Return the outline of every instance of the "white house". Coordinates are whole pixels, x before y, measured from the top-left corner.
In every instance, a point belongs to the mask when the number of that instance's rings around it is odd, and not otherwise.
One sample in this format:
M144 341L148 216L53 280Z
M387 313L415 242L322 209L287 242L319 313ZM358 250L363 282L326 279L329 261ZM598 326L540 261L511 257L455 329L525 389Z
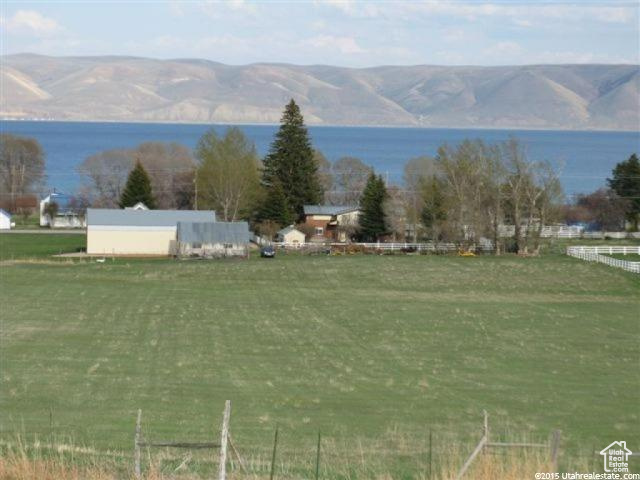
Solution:
M86 226L84 211L77 206L74 198L62 193L54 192L49 195L40 201L39 209L40 215L40 226L54 228L81 228ZM47 211L47 206L53 203L57 204L57 209L56 214L52 217Z
M91 255L154 255L158 256L169 255L176 253L177 241L177 227L179 222L215 222L215 212L208 210L197 211L189 210L147 210L125 209L96 209L88 208L87 213L87 253Z
M298 230L292 225L287 227L286 227L277 232L276 240L280 242L290 245L298 246L299 245L304 245L306 240L306 235L302 232Z
M2 209L0 209L0 230L9 230L11 227L11 215L6 211Z

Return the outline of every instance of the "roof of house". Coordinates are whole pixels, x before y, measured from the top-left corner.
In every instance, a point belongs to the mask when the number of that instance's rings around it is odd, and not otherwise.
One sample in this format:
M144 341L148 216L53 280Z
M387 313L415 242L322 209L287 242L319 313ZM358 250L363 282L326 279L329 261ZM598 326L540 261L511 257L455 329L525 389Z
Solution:
M283 235L283 236L291 232L295 231L300 233L304 233L297 229L292 225L291 225L282 229L277 232L278 235Z
M97 209L89 208L87 211L87 226L94 226L98 225L107 226L174 227L180 222L215 222L215 212L210 210L150 210L118 209Z
M360 209L358 206L347 206L317 205L304 205L304 215L328 215L332 216L350 212Z
M138 202L134 205L129 207L125 207L125 210L149 210L149 208L142 202Z
M177 228L177 235L178 241L186 243L218 244L218 243L241 244L249 243L250 239L249 224L244 222L179 222Z

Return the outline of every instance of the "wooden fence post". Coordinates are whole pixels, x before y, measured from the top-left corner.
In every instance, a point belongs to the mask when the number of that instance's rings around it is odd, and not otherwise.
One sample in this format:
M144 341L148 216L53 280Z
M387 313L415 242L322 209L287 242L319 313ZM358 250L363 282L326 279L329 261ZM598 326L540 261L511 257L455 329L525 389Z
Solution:
M228 399L225 403L221 433L220 451L219 460L219 480L225 480L226 478L227 443L228 437L230 416L231 404Z
M486 410L483 410L484 418L484 436L486 439L487 444L489 441L489 429L488 418L488 414Z
M561 434L561 430L554 430L551 441L550 446L551 461L554 469L557 470L557 461L560 442Z
M483 451L488 442L489 434L488 417L488 413L483 409L484 419L483 432L483 436L478 444L472 453L468 458L456 476L456 480L460 480L464 475L473 462L476 457Z
M270 475L270 480L273 480L274 476L275 465L276 457L276 453L278 441L278 426L276 426L276 428L274 438L274 442L272 456Z
M141 451L140 447L141 439L141 422L142 410L138 409L134 441L134 472L136 478L141 478Z
M429 479L433 478L432 477L432 460L433 456L432 443L432 431L430 428L429 433Z
M321 434L319 430L318 434L317 449L316 461L315 480L318 480L319 478L320 455L321 441Z
M228 442L231 449L231 451L236 458L241 468L245 474L249 472L244 461L236 448L234 443L232 439L231 433L229 430L228 437Z

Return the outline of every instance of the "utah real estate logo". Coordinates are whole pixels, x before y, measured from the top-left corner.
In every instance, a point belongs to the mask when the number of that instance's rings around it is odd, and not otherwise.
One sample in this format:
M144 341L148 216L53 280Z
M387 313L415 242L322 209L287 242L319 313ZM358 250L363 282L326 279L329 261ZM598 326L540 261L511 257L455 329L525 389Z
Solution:
M626 441L615 441L603 449L600 453L604 458L604 472L617 472L621 473L629 471L628 464L628 457L633 453L626 447Z

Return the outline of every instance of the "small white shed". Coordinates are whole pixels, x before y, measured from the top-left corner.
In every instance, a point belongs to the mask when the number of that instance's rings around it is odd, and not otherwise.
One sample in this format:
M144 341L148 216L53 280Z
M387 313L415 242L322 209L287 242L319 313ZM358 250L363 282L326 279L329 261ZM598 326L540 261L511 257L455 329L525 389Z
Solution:
M277 241L284 243L288 245L301 245L305 244L306 239L306 235L302 232L298 230L292 225L291 225L277 232Z
M11 215L6 211L2 209L0 209L0 230L9 230L11 227Z

